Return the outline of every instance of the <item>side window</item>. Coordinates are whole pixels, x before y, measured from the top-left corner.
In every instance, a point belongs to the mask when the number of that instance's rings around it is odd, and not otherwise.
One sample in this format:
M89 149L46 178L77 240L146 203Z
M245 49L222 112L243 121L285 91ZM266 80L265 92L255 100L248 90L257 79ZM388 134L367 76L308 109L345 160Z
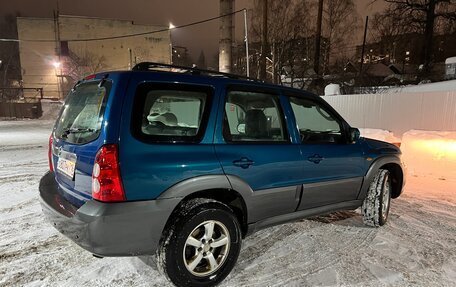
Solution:
M322 106L315 102L301 98L290 97L290 103L295 116L298 129L303 143L321 144L322 143L342 143L344 139L342 127L341 123L334 117Z
M138 89L134 105L132 128L134 134L143 139L148 140L166 142L193 142L201 140L204 132L204 125L208 118L210 93L209 89L179 85L143 84Z
M225 140L229 142L288 142L286 129L280 107L278 96L262 93L242 91L230 91L227 95L225 106L225 118L223 132Z

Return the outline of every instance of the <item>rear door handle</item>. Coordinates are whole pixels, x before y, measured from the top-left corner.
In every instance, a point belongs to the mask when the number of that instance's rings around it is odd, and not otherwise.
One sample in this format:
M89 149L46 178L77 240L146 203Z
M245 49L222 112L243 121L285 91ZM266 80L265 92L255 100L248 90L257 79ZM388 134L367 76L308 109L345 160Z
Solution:
M310 156L308 157L308 161L312 162L316 164L320 163L324 158L321 156L317 154L316 154L312 156Z
M246 157L242 157L242 158L233 161L233 165L240 167L244 169L245 169L254 164L254 161L251 160Z

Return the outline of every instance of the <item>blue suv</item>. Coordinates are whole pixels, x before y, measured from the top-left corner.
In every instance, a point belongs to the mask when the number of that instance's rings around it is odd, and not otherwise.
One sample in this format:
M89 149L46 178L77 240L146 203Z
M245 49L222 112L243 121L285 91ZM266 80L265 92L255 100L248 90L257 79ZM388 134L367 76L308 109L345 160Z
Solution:
M232 269L240 251L242 239L259 229L290 221L340 210L361 208L364 221L369 226L383 226L388 218L391 198L400 196L405 182L399 149L394 145L360 137L358 130L349 126L343 118L321 98L304 91L269 84L224 73L152 63L140 63L133 70L101 73L90 76L77 83L67 97L49 140L49 172L42 177L39 188L42 208L48 220L61 232L83 248L99 257L118 256L157 255L158 268L177 286L212 286L222 281Z

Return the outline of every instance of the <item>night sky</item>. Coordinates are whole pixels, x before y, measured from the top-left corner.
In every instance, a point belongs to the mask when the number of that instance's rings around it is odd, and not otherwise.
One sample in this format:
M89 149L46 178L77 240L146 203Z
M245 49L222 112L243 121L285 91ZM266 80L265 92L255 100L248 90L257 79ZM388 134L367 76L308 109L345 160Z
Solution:
M167 25L171 22L175 25L181 25L216 16L219 12L219 0L171 0L167 1L149 0L59 0L60 14L132 20L138 23ZM218 44L218 20L208 23L183 29L172 30L172 40L174 44L188 47L195 61L202 49L208 62L214 62ZM0 0L0 14L5 14L19 12L22 16L51 17L57 6L57 0L41 0L37 1L31 0ZM356 0L359 15L363 18L367 15L371 15L384 7L384 3L380 0L370 6L371 0ZM240 12L235 19L237 27L236 38L241 39L243 35L243 17ZM235 10L246 8L253 0L237 0Z

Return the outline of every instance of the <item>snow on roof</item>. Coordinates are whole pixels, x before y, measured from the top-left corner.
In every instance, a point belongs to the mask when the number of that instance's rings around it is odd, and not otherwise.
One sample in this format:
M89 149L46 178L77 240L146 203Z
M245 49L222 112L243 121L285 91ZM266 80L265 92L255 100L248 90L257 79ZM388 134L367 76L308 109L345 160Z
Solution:
M456 57L449 57L451 58L447 58L445 62L445 64L456 64Z

